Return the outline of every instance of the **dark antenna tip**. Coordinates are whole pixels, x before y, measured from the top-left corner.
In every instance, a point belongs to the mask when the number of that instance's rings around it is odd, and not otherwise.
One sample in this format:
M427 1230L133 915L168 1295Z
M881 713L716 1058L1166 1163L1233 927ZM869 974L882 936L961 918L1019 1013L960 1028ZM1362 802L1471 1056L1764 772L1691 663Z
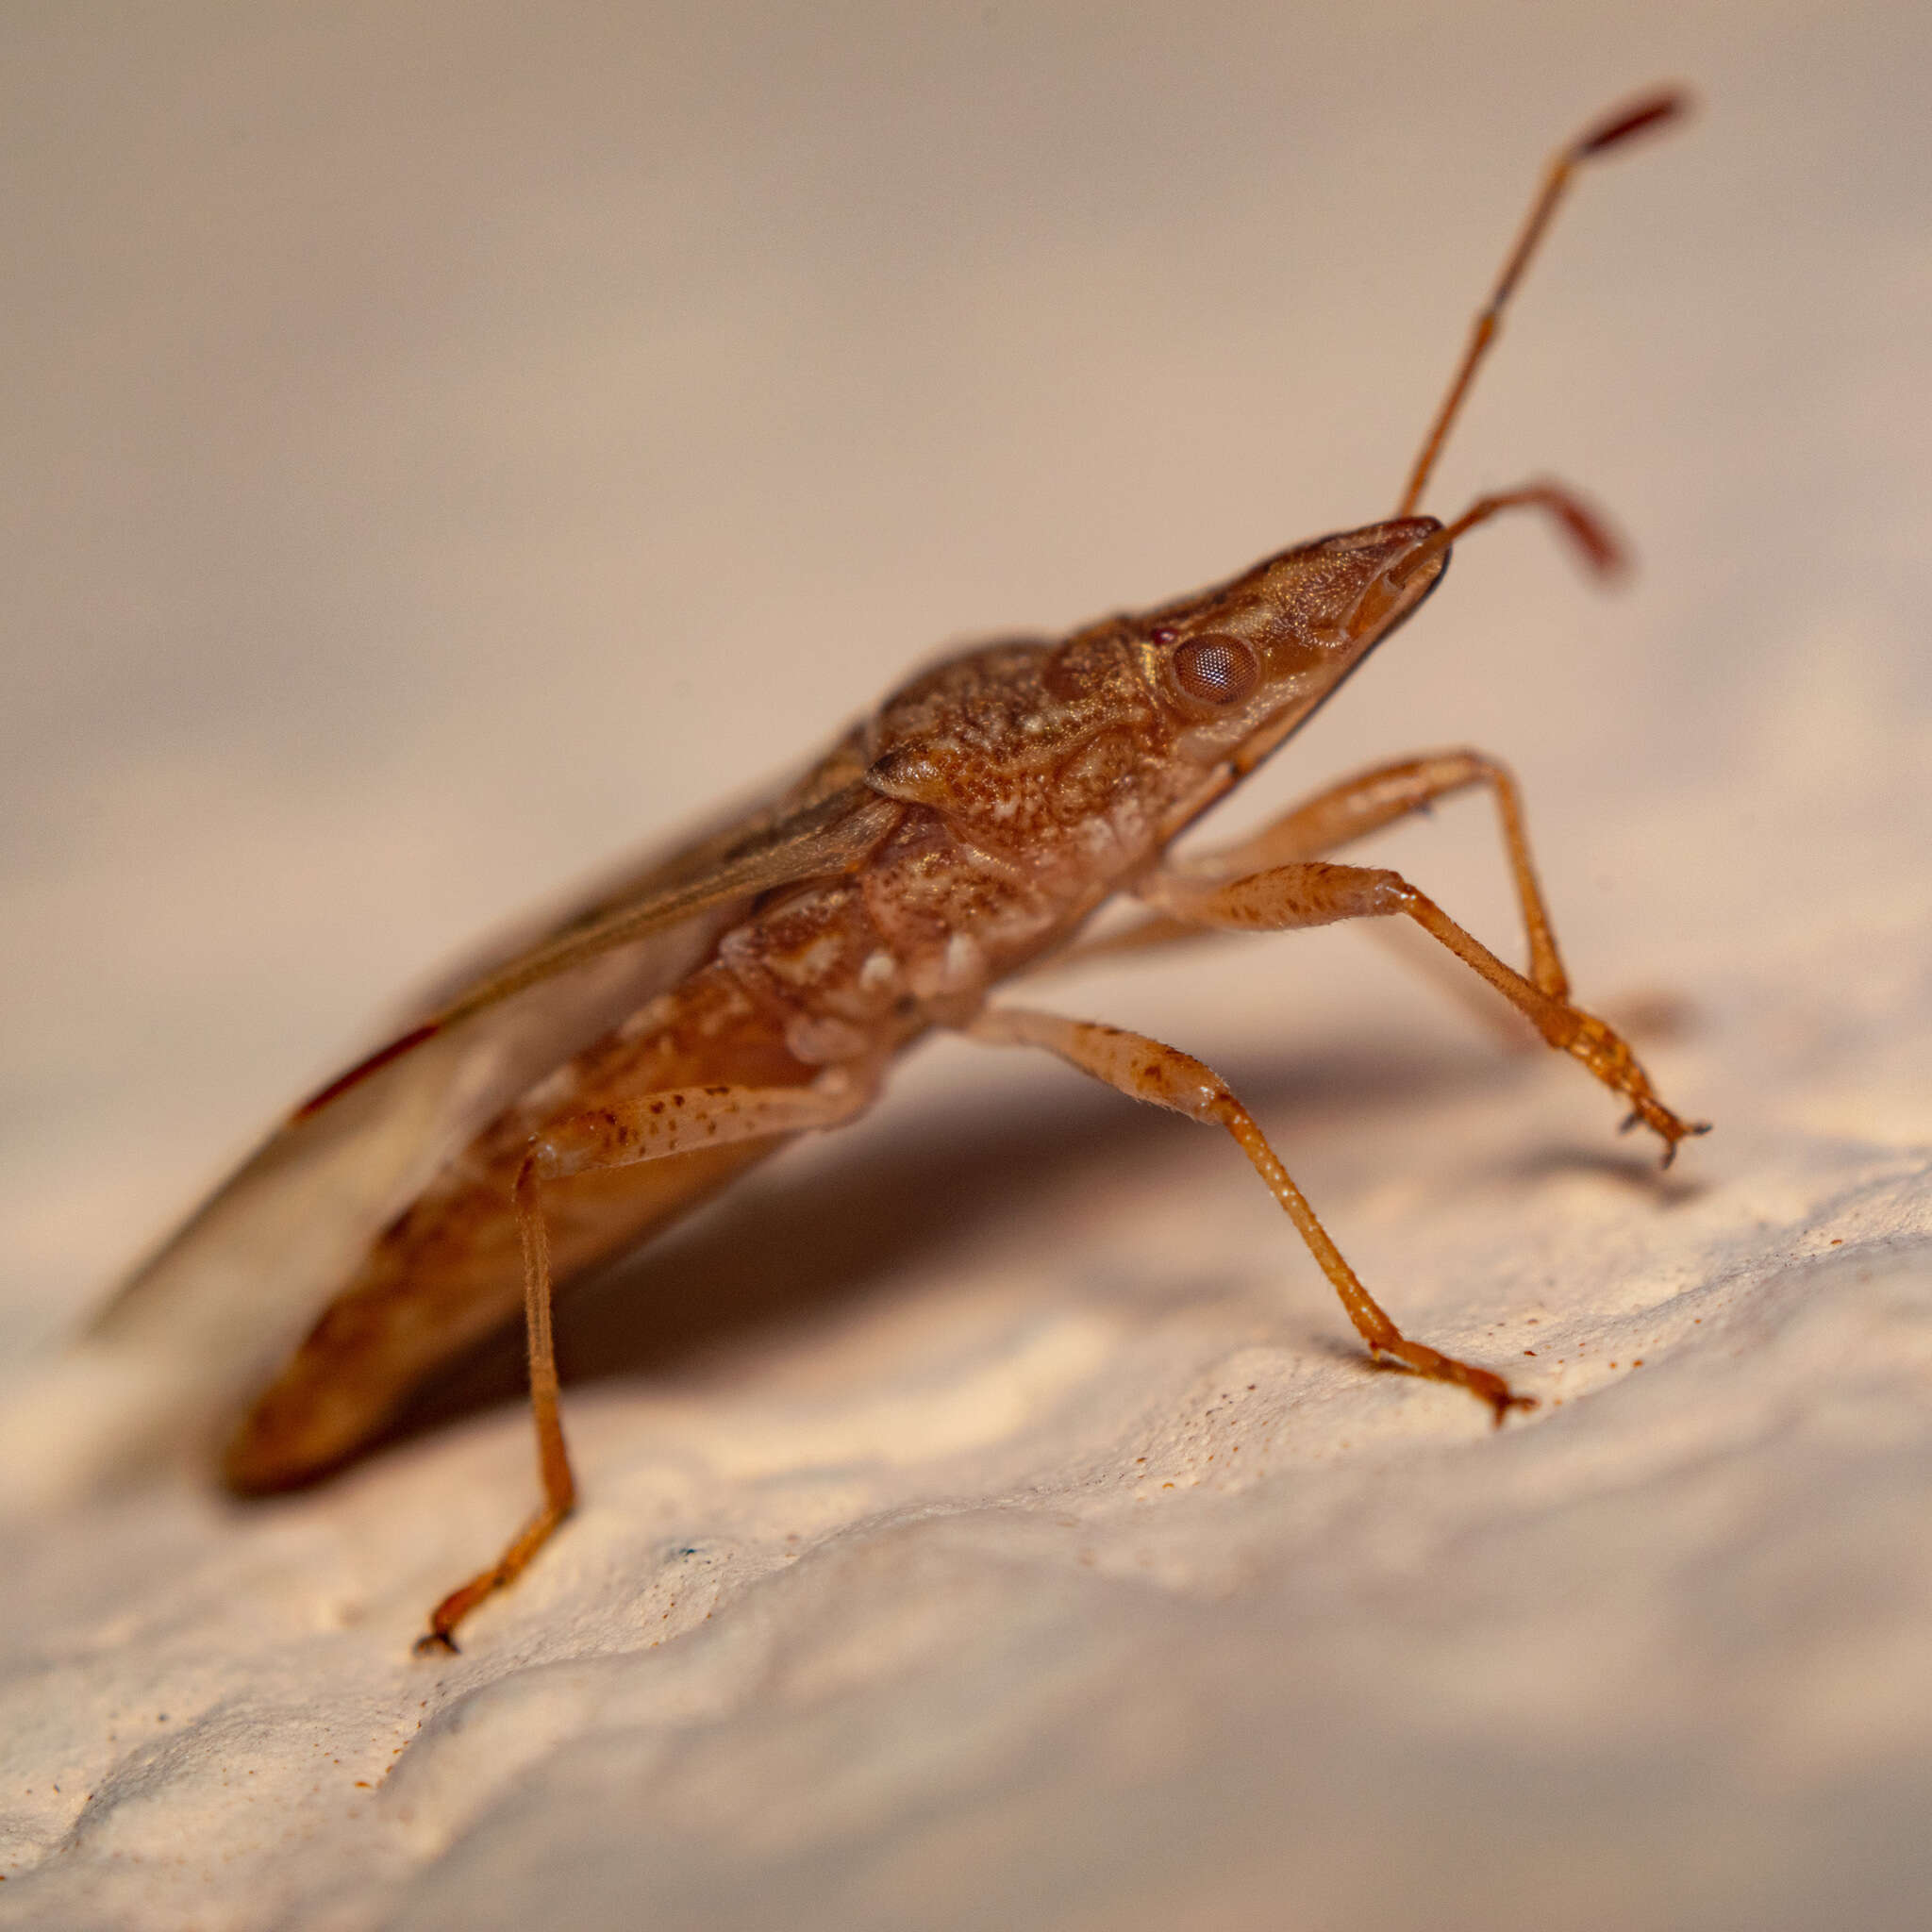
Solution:
M1685 116L1690 112L1693 100L1688 90L1675 86L1659 88L1619 109L1581 136L1571 152L1576 160L1593 156L1659 124Z

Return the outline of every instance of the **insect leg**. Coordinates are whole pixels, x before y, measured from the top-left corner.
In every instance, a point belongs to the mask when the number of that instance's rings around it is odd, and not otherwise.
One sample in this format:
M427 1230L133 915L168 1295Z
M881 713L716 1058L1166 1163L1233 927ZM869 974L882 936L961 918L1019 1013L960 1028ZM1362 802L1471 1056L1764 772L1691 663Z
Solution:
M1630 1123L1641 1121L1663 1138L1667 1166L1680 1139L1707 1131L1707 1124L1686 1123L1662 1105L1628 1045L1607 1024L1512 970L1398 874L1383 869L1307 861L1284 864L1227 881L1200 880L1174 871L1158 874L1141 890L1141 896L1158 908L1180 920L1226 930L1273 931L1319 925L1355 918L1407 916L1497 991L1531 1022L1547 1043L1576 1058L1598 1080L1631 1103Z
M552 1324L552 1287L547 1235L536 1191L534 1163L526 1160L515 1182L513 1193L523 1248L529 1391L544 1502L493 1564L444 1597L431 1614L428 1630L414 1645L417 1655L457 1650L453 1632L477 1605L516 1578L575 1507L576 1490L561 1424Z
M553 1291L547 1236L540 1196L540 1184L574 1174L633 1164L739 1141L834 1126L862 1110L876 1090L876 1079L834 1067L809 1086L771 1088L720 1085L664 1091L610 1105L556 1123L534 1140L514 1184L513 1196L523 1246L530 1393L543 1503L493 1563L443 1598L431 1614L428 1630L414 1646L419 1655L457 1649L453 1633L476 1606L515 1579L570 1513L577 1493L562 1429L552 1327Z
M1286 863L1324 857L1472 785L1487 784L1494 795L1504 846L1526 932L1532 983L1550 998L1564 999L1570 991L1530 852L1519 787L1513 774L1498 760L1474 750L1457 749L1421 755L1359 773L1309 798L1251 838L1187 864L1189 874L1225 881Z
M1514 1394L1499 1375L1407 1339L1360 1282L1274 1153L1256 1121L1218 1074L1189 1055L1140 1034L1024 1008L988 1008L965 1030L985 1043L1041 1047L1127 1095L1227 1130L1294 1224L1374 1357L1398 1362L1419 1375L1462 1387L1490 1406L1499 1425L1510 1407L1534 1407L1534 1399Z
M1569 987L1530 852L1519 787L1509 768L1477 750L1457 749L1424 754L1357 774L1303 801L1244 841L1184 859L1177 869L1194 880L1224 881L1277 866L1324 856L1473 785L1489 784L1495 797L1504 842L1526 931L1532 982L1551 998L1565 999ZM1207 935L1215 928L1168 914L1158 913L1112 934L1065 949L1044 963L1055 967Z

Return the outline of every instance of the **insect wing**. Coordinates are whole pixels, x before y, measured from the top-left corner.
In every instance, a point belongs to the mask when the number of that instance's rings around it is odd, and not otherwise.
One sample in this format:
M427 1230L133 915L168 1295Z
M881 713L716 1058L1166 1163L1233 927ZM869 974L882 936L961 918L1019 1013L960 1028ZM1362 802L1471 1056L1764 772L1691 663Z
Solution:
M483 941L471 953L417 990L414 998L391 1013L386 1037L400 1038L464 1003L479 987L569 937L604 925L614 916L662 906L673 892L719 874L722 868L781 843L804 817L842 795L849 798L867 763L864 732L855 727L791 782L724 809L674 843L635 854Z
M425 1188L441 1165L519 1095L690 973L762 892L853 867L896 816L896 808L851 781L843 744L775 807L629 870L542 924L536 943L518 954L498 941L457 981L438 989L408 1029L296 1110L125 1285L75 1345L0 1408L0 1498L62 1495L150 1458L162 1444L201 1451L349 1277L377 1233Z

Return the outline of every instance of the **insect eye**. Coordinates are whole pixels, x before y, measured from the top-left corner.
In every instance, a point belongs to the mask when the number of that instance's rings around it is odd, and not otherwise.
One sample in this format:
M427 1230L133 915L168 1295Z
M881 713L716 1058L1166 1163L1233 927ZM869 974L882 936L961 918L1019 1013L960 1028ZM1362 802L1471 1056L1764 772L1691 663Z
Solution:
M1254 652L1238 637L1211 634L1189 640L1174 652L1172 670L1176 683L1185 694L1206 704L1227 705L1241 701L1253 691L1259 673Z

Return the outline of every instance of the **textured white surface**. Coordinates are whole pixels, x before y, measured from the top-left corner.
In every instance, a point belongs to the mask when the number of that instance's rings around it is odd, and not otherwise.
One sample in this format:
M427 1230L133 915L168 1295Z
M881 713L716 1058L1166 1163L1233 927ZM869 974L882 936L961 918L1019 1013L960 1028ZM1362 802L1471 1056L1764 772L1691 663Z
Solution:
M527 1506L529 1446L502 1360L477 1369L465 1413L306 1496L246 1510L178 1483L8 1522L0 1590L0 1924L73 1926L1775 1926L1920 1924L1932 1874L1932 995L1924 551L1932 195L1918 95L1932 50L1920 9L1603 6L1557 10L1140 11L709 10L701 29L612 8L82 16L8 24L11 532L0 863L4 1398L104 1281L439 952L625 841L779 766L943 637L1150 600L1385 507L1479 287L1548 142L1626 88L1681 75L1707 96L1701 125L1586 183L1448 464L1438 503L1547 467L1612 505L1645 560L1632 595L1591 603L1534 529L1471 542L1444 593L1267 777L1261 808L1374 756L1468 740L1517 762L1575 978L1615 1015L1677 1012L1643 1047L1668 1098L1720 1124L1662 1178L1575 1070L1507 1051L1357 934L1311 934L1068 985L1066 1006L1162 1032L1235 1076L1361 1271L1416 1333L1516 1371L1546 1406L1497 1435L1468 1400L1367 1369L1324 1290L1233 1149L1019 1058L937 1047L870 1122L785 1160L565 1319L583 1512L451 1664L407 1657L423 1611ZM1460 806L1385 850L1487 936L1514 933L1484 812Z

